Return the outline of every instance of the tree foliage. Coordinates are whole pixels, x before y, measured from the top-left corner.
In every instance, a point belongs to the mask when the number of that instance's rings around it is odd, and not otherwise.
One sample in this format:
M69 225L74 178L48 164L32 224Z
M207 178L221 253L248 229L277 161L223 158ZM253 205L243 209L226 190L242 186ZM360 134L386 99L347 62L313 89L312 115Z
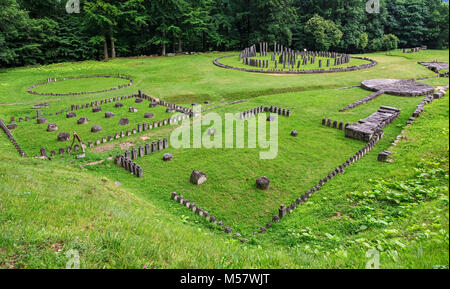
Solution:
M367 13L365 8L367 0L162 0L81 0L81 14L68 14L65 9L66 0L0 0L0 66L4 67L89 59L103 59L111 57L175 53L186 51L238 50L260 41L275 42L298 49L331 50L350 53L391 49L397 47L410 47L425 45L431 48L444 48L449 46L449 5L439 0L380 0L380 13Z

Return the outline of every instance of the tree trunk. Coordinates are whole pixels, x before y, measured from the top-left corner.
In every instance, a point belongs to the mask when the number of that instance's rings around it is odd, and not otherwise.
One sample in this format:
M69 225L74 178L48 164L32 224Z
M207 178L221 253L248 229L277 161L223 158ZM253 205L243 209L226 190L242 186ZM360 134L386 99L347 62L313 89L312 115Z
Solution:
M109 58L108 52L107 37L105 32L103 36L104 36L104 60L108 60Z
M115 42L114 43L113 29L111 25L110 27L110 36L111 40L110 38L111 44L111 57L114 58L116 57Z
M203 52L206 52L206 34L204 30L202 33L202 40Z
M164 31L162 34L163 38L162 49L162 56L165 56L166 54L166 50L165 35L166 35Z
M182 43L181 36L179 36L178 39L178 53L182 53Z

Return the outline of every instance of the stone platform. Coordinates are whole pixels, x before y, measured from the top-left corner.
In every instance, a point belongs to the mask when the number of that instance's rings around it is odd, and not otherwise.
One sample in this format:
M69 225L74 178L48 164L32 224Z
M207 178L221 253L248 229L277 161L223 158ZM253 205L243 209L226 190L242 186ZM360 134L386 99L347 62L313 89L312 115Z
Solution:
M411 97L428 95L434 93L434 88L428 84L416 82L411 80L389 79L373 79L369 80L366 80L361 83L361 87L367 90L372 91L382 91L387 94L399 96L407 96Z
M440 69L441 70L449 69L449 64L441 62L435 61L431 62L419 62L419 64L420 64L435 72L435 73L439 73Z
M345 133L346 137L368 142L375 134L377 132L381 130L386 126L395 120L400 114L401 110L393 107L381 106L379 110L367 118L359 120L359 122L351 125L347 126Z

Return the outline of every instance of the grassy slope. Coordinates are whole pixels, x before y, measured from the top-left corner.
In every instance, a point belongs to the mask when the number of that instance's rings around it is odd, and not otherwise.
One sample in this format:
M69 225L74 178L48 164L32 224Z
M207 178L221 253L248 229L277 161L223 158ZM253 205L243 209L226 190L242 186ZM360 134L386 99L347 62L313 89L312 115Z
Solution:
M388 128L386 137L374 152L328 185L307 205L278 225L266 235L253 238L249 245L242 245L208 229L202 220L193 216L167 199L171 188L166 183L145 179L156 193L154 198L149 198L142 185L108 163L88 171L79 168L79 163L57 160L51 164L33 160L22 160L8 154L12 149L4 137L0 138L1 172L0 206L1 214L0 264L4 267L63 267L66 261L64 254L68 249L79 249L82 254L82 266L89 267L266 267L364 267L366 247L375 247L385 231L396 227L402 234L397 237L407 244L405 250L390 244L379 245L390 258L382 258L382 267L430 267L434 265L448 266L448 192L439 198L422 203L408 217L382 227L374 227L362 232L344 231L344 227L359 225L357 217L352 223L348 219L332 218L336 213L350 211L347 194L352 191L370 189L371 185L365 180L387 178L408 179L421 156L428 160L445 155L448 150L448 98L427 107L426 115L406 131L411 135L411 141L400 143L394 155L397 161L392 164L380 164L375 161L377 151L387 148L392 140L401 130L402 126L393 125ZM300 117L292 119L292 123L321 133L321 137L338 137L337 132L321 128L318 123L323 116L352 121L372 112L381 104L401 105L406 111L398 123L403 124L419 100L381 98L346 114L338 114L334 109L361 97L364 92L334 90L330 88L357 84L362 79L388 76L382 69L388 68L390 77L408 78L434 74L406 58L376 54L370 56L380 61L380 67L357 74L337 74L322 78L317 76L293 77L275 77L246 74L244 83L241 73L211 67L210 61L216 55L202 55L191 57L134 60L123 59L105 63L88 62L77 68L65 64L31 69L18 69L1 72L0 102L11 104L21 98L21 86L26 88L33 77L39 81L49 73L65 75L84 75L89 68L91 73L137 73L135 81L152 95L163 96L171 101L197 102L204 99L212 100L245 98L262 95L245 106L253 107L255 103L280 102L307 102L314 97L327 108L327 115L323 115L322 108L312 112L314 101L304 111L315 116L306 121ZM429 224L434 217L441 224L423 228L439 235L428 239L412 239L405 229L408 224ZM1 105L0 115L4 117L18 113L25 105ZM448 52L427 51L422 60L439 59L448 62ZM270 93L318 89L324 86L331 89L281 95L275 99ZM74 101L56 98L52 100L52 109L69 104ZM89 157L94 160L114 154L114 151ZM434 80L426 81L434 85L442 85L449 80ZM182 173L176 171L160 177L169 179ZM27 106L39 100L27 95ZM125 184L121 189L112 184L117 179ZM204 161L214 160L216 152L212 151ZM312 237L305 238L301 230L306 228ZM161 130L154 133L152 137L168 134ZM290 131L288 125L281 123L281 130ZM270 165L275 172L282 163ZM179 152L180 156L189 159L189 153ZM18 170L13 179L9 172L13 169ZM169 65L191 69L175 70ZM340 148L350 150L348 141ZM296 150L296 144L290 144L289 151ZM29 77L25 81L16 74ZM55 216L48 219L49 211ZM222 112L234 110L226 107ZM310 175L312 181L318 176ZM158 73L146 76L151 71ZM63 251L55 253L61 246ZM161 163L156 163L155 171Z

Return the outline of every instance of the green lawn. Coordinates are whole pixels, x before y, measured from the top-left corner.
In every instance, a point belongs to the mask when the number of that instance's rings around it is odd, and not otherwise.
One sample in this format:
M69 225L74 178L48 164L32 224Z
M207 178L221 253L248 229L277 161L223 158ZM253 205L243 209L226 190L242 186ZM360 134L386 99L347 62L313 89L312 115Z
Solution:
M103 111L95 113L89 108L75 110L76 117L72 118L66 118L66 113L57 115L53 112L53 115L48 115L55 109L51 106L41 111L48 120L48 123L38 124L36 120L31 119L18 124L18 128L12 132L24 151L29 155L39 155L41 146L49 152L55 149L57 153L59 148L65 148L71 144L72 140L65 142L58 141L57 137L59 133L64 132L72 133L76 132L85 144L106 138L110 136L114 137L116 133L126 132L129 130L137 129L137 124L145 122L148 123L158 122L169 118L172 114L166 112L166 107L160 106L149 108L150 101L145 100L141 103L135 103L135 98L132 98L118 101L124 105L120 108L116 108L113 102L101 105ZM47 128L49 123L53 123L58 125L58 130L53 132L47 132ZM89 122L88 124L77 125L77 120L82 117L87 117ZM92 133L91 128L95 125L100 125L103 131L96 133ZM119 120L123 118L128 118L130 125L119 125ZM155 117L148 119L144 118L145 113L153 113ZM114 113L114 117L110 118L105 117L105 112L110 112ZM135 113L129 112L129 107L136 107L139 111Z
M93 92L105 90L120 86L121 85L126 85L130 82L126 79L114 78L103 78L98 78L71 79L64 80L62 79L57 79L57 81L35 87L33 90L38 93L58 93L63 94L68 93L89 92Z
M406 129L405 124L423 97L408 98L385 95L345 113L338 113L339 109L371 93L360 88L344 89L371 78L409 78L430 77L436 75L416 62L436 60L449 62L449 51L426 50L415 54L392 52L361 55L378 61L378 65L370 69L351 72L313 75L265 75L222 69L211 64L214 59L228 53L217 53L161 58L116 59L108 62L85 62L0 70L0 118L9 121L10 116L20 117L36 115L32 105L47 102L51 105L44 114L69 108L71 104L80 104L111 97L133 94L139 89L152 96L185 106L210 101L209 108L235 100L249 101L212 110L222 116L226 113L236 113L261 105L275 105L292 110L292 117L279 117L279 144L277 157L272 160L259 160L259 149L170 149L136 160L144 168L144 177L139 179L114 165L110 157L123 152L122 144L138 146L169 135L176 126L169 126L127 137L87 151L86 159L78 160L68 156L47 161L30 158L21 159L4 134L0 138L0 268L63 268L67 261L66 252L72 249L80 251L82 268L364 268L368 260L365 253L373 248L380 252L381 268L449 268L448 200L449 100L448 95L426 107L426 112ZM364 146L363 142L345 138L342 131L321 126L323 117L346 122L355 122L375 112L382 104L402 109L400 117L385 129L385 136L371 153L327 184L305 204L277 224L265 234L253 234L276 214L280 204L289 204ZM78 111L76 118L66 119L64 115L48 116L50 123L57 123L62 131L77 131L85 142L98 138L89 129L97 123L103 127L102 137L128 129L143 121L144 112L154 112L156 121L170 117L163 107L148 109L148 101L136 105L132 99L123 101L124 107L116 110L111 103L103 106L103 111L95 114L89 109ZM119 73L134 79L134 86L107 93L63 97L30 95L26 91L27 87L48 77L63 77ZM47 125L39 125L31 120L20 124L13 134L28 155L36 155L42 146L57 149L56 133L46 133ZM249 240L244 244L169 199L174 190L202 207ZM76 84L75 79L70 86L41 86L49 92L62 93L75 86L92 90L90 81ZM207 173L208 181L199 187L189 184L189 175L194 168ZM265 192L256 189L255 179L264 175L271 179L271 189ZM376 160L379 152L387 149L393 151L393 163L381 163ZM448 78L434 78L422 81L434 86L448 85ZM119 128L118 121L122 117L130 117L130 127ZM165 151L174 154L173 162L164 162L160 159ZM79 126L75 121L84 115L89 118L89 125ZM403 131L406 138L395 147L390 144ZM119 85L112 80L99 84L103 89ZM103 118L106 111L117 113L113 119ZM137 106L139 113L128 113L129 106ZM299 131L299 138L289 136L292 129Z

